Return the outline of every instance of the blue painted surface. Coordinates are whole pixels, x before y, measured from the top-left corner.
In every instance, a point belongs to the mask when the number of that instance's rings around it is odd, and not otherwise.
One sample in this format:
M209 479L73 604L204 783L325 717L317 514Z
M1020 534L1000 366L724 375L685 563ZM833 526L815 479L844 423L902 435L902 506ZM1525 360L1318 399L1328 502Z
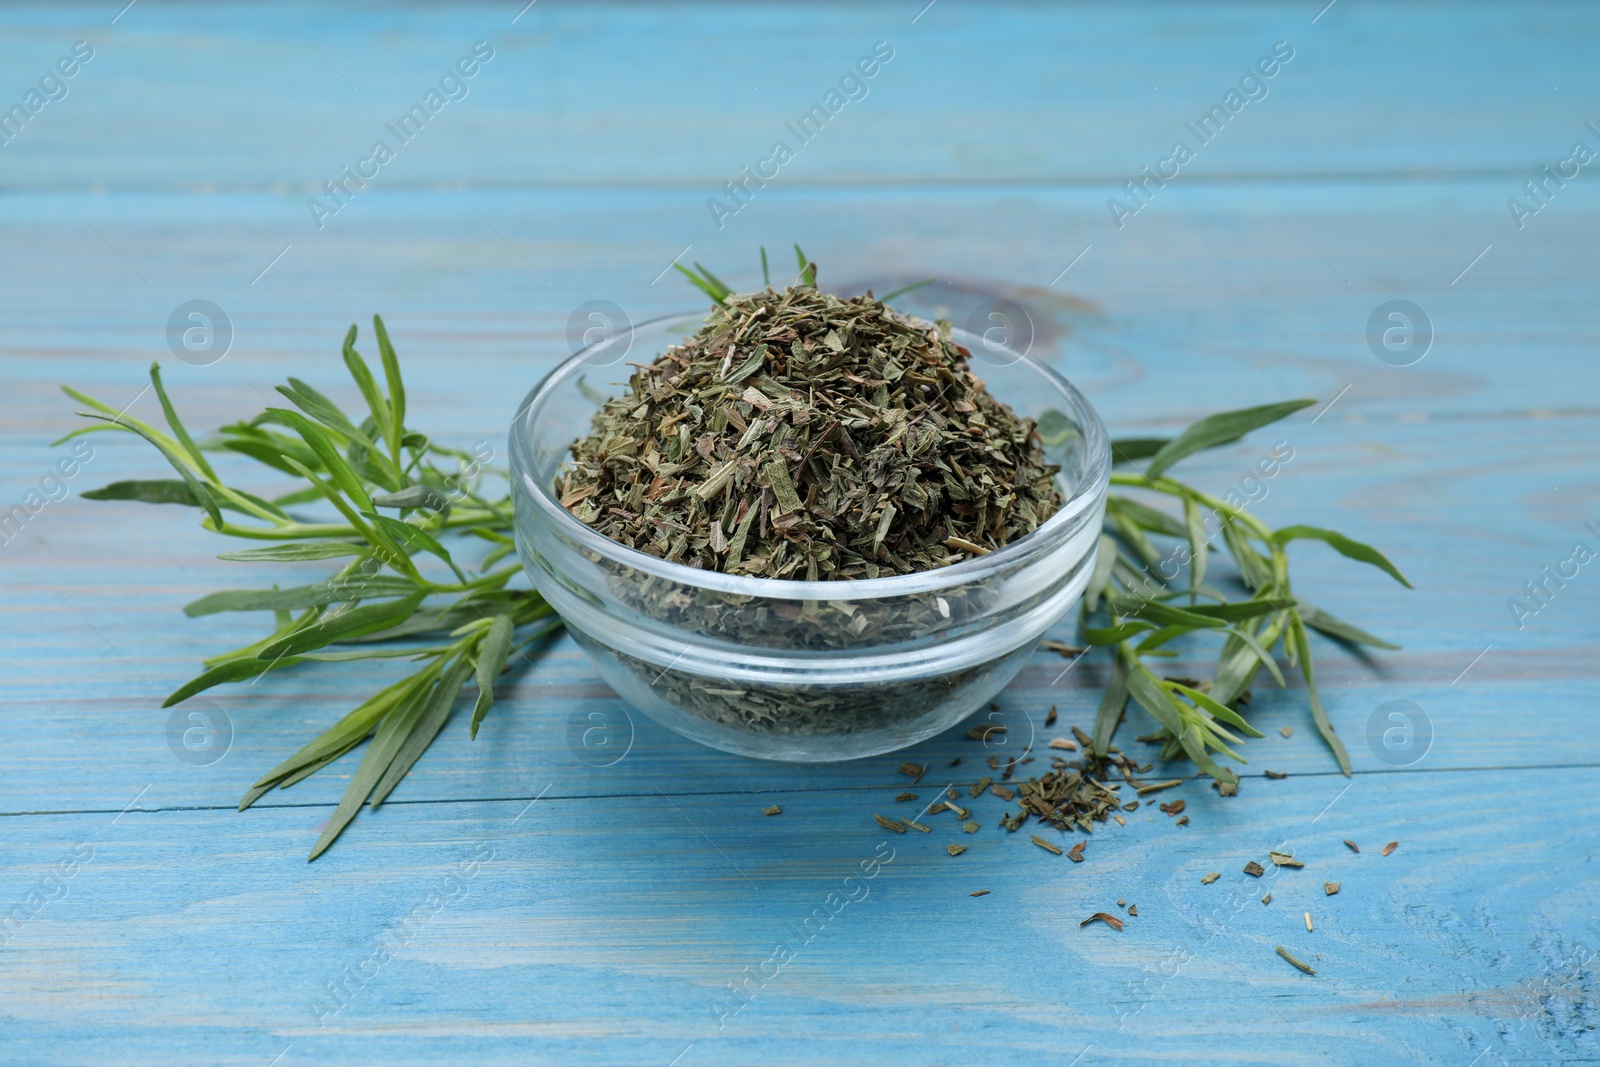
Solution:
M61 381L132 401L154 357L193 426L246 415L288 373L341 392L336 343L349 322L383 311L407 364L416 422L459 444L500 440L514 400L565 353L567 316L585 299L614 299L638 320L695 302L663 269L681 249L738 284L756 280L754 247L801 240L837 285L902 283L939 273L921 308L961 318L992 296L1029 308L1039 352L1067 371L1118 432L1168 431L1218 407L1306 394L1334 402L1283 424L1296 453L1257 508L1269 522L1330 525L1382 546L1418 585L1409 593L1314 546L1296 546L1297 590L1407 647L1363 661L1324 643L1323 696L1357 767L1346 781L1314 737L1301 689L1257 691L1250 767L1236 799L1187 782L1188 827L1145 808L1095 834L1078 866L997 829L998 799L972 802L984 831L887 837L870 819L906 787L895 756L832 767L761 765L688 745L635 714L626 758L595 768L566 746L574 710L625 711L565 639L507 686L476 743L455 720L390 800L313 865L303 857L346 781L326 772L237 815L243 787L364 695L384 670L286 673L209 697L234 727L231 751L203 768L173 758L159 701L211 651L254 635L248 619L186 620L177 609L206 590L261 581L175 510L83 502L81 489L155 470L142 445L102 438L79 476L4 546L0 911L23 909L0 937L0 1064L236 1064L428 1061L490 1064L1539 1063L1594 1060L1599 746L1591 729L1600 580L1586 567L1520 628L1505 603L1600 525L1600 385L1593 370L1597 181L1586 167L1518 229L1505 202L1580 139L1600 149L1599 13L1590 5L971 5L533 5L340 12L302 5L172 6L138 4L0 10L0 104L16 99L80 39L96 54L0 153L0 506L20 502L67 447L47 444L73 423ZM320 231L305 202L480 39L496 51L457 100ZM721 230L705 203L881 39L895 58ZM1219 136L1119 229L1105 203L1280 40L1295 54ZM1018 738L1091 722L1104 668L1039 653L999 701ZM167 358L166 317L194 297L221 303L237 329L228 358L201 368ZM1394 297L1419 302L1437 329L1428 357L1404 369L1378 362L1363 337L1372 309ZM1426 757L1396 768L1365 742L1369 719L1393 698L1423 707L1435 733ZM906 754L931 766L917 806L987 755L959 729ZM1238 479L1265 444L1250 440L1190 462L1187 476L1219 491ZM806 944L794 928L886 848L894 855ZM782 943L795 956L734 1015L722 1000ZM1121 933L1079 921L1121 898L1140 908ZM1274 847L1290 847L1308 866L1241 874ZM1280 943L1319 972L1303 976L1273 953ZM318 999L350 972L348 1005Z

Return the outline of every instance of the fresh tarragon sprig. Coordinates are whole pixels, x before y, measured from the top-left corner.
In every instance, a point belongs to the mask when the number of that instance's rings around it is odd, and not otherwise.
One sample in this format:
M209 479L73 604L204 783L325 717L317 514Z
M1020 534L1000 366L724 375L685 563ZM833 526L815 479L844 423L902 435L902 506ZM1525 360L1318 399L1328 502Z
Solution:
M304 664L407 658L421 667L368 698L249 787L238 808L325 768L370 739L355 773L307 859L323 853L365 805L378 808L444 727L469 680L478 690L468 726L473 738L494 700L494 682L515 655L521 658L562 622L537 592L508 586L521 567L497 565L514 551L510 498L482 496L484 476L507 477L481 455L442 446L406 426L406 398L399 362L380 317L373 318L383 384L355 348L356 326L345 336L342 359L369 411L357 421L312 386L293 377L277 389L292 407L273 407L197 443L183 426L153 364L151 378L169 433L64 385L94 424L72 434L127 431L154 445L179 478L118 482L84 494L86 498L187 506L202 510L201 527L219 534L272 544L220 554L224 560L260 562L346 561L325 581L291 588L227 590L186 605L191 618L222 612L272 612L275 627L260 640L206 660L202 673L170 694L164 708L218 685ZM1237 781L1210 753L1238 758L1234 731L1260 736L1236 710L1260 668L1285 681L1272 653L1276 647L1305 677L1315 722L1348 775L1349 760L1323 711L1313 678L1310 629L1347 643L1396 647L1307 604L1290 591L1286 544L1313 537L1410 585L1378 551L1330 531L1300 525L1273 531L1244 510L1165 476L1166 468L1194 452L1229 443L1312 402L1296 401L1210 416L1171 440L1140 438L1112 442L1117 466L1148 459L1145 471L1113 470L1112 485L1172 497L1182 506L1181 520L1125 495L1110 495L1097 563L1085 594L1079 629L1086 643L1109 647L1115 660L1096 724L1095 748L1104 755L1131 697L1156 719L1164 759L1185 756L1220 781ZM1176 638L1203 631L1224 637L1215 678L1198 682L1160 677L1144 663ZM207 454L232 453L302 482L297 489L268 499L238 488L218 475ZM1205 582L1210 541L1220 535L1249 596L1233 600ZM475 566L465 570L440 538L475 539L489 546ZM1171 577L1149 537L1173 538L1187 546L1187 558ZM697 264L689 280L720 304L733 290ZM801 284L815 285L816 268L796 246ZM301 514L311 504L324 508L320 519ZM763 279L771 283L764 249Z
M292 377L277 390L292 406L272 407L245 422L225 426L211 439L197 443L182 423L153 364L150 375L169 433L70 388L63 391L90 409L78 413L96 423L67 436L108 431L133 433L158 448L179 478L118 482L84 494L88 498L191 506L202 510L201 527L227 536L275 543L220 555L225 560L256 562L345 561L328 580L296 587L222 591L203 597L184 608L191 618L223 612L272 612L276 626L263 639L208 659L203 672L168 696L165 708L215 686L302 664L402 657L422 666L355 707L328 730L255 782L239 803L242 811L274 787L286 788L332 763L371 737L361 763L309 856L312 860L333 842L364 805L377 808L441 730L469 679L478 690L469 728L473 737L494 701L494 683L511 659L562 623L536 591L507 587L520 566L494 566L514 551L509 497L488 501L479 492L486 474L505 474L486 465L487 456L445 447L407 428L405 392L399 362L380 317L373 320L383 373L382 386L355 347L357 328L349 328L342 358L369 411L355 420L314 387ZM303 487L268 500L227 483L206 455L226 452L246 456L274 472L298 477ZM445 535L476 538L490 547L469 574L439 538ZM333 522L304 517L297 512L312 504L331 506Z
M1396 646L1307 603L1292 592L1287 547L1293 540L1320 540L1348 558L1377 567L1410 589L1410 582L1379 550L1334 531L1302 524L1272 529L1246 510L1166 476L1167 469L1190 454L1234 442L1317 401L1295 400L1209 416L1172 439L1139 438L1113 441L1113 487L1158 493L1180 504L1178 517L1121 494L1109 495L1099 554L1084 595L1078 631L1086 644L1111 647L1114 657L1108 690L1100 706L1094 735L1096 752L1104 754L1131 698L1160 724L1152 738L1163 743L1162 759L1186 755L1210 777L1236 783L1235 773L1215 762L1212 751L1246 762L1231 746L1241 741L1229 727L1251 737L1262 737L1236 710L1262 668L1282 687L1286 682L1272 652L1276 648L1302 674L1314 723L1347 777L1351 772L1349 757L1326 714L1316 685L1310 630L1347 644L1397 650ZM1223 637L1213 679L1197 681L1159 677L1144 661L1174 654L1163 647L1182 636L1207 632ZM1237 567L1239 581L1249 596L1234 599L1206 582L1211 545L1218 536ZM1151 535L1175 540L1179 549L1161 557L1149 539ZM1114 468L1149 459L1143 472Z

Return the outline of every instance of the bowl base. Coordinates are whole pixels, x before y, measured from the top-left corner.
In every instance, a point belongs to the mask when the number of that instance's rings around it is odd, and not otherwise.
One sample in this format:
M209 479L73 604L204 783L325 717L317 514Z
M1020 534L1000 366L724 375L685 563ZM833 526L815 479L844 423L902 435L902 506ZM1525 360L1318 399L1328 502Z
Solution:
M605 680L629 704L672 731L713 748L748 757L785 762L823 763L862 758L899 750L941 733L976 712L1010 682L1037 644L1033 642L977 666L917 681L830 687L782 684L756 686L692 674L669 665L661 667L618 652L569 624L569 631Z

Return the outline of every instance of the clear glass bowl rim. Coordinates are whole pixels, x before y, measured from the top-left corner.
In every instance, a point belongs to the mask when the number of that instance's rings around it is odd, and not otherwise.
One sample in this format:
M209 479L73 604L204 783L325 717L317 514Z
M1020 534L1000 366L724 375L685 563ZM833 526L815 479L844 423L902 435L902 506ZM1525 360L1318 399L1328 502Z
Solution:
M1027 556L1061 527L1069 524L1105 494L1109 481L1111 450L1108 435L1096 411L1076 388L1054 369L1019 352L1013 364L1026 365L1062 394L1093 455L1091 465L1071 497L1040 528L990 554L932 570L880 578L810 582L726 574L671 562L616 542L576 519L546 486L529 475L533 467L532 446L522 428L528 412L581 367L590 349L615 341L615 337L584 347L549 372L525 397L513 418L509 440L513 478L518 478L545 516L567 537L603 557L672 582L752 598L823 601L876 599L939 591L974 580ZM627 332L634 334L670 323L704 320L705 312L688 311L659 316L632 325ZM957 342L970 350L972 335L958 328L951 328Z

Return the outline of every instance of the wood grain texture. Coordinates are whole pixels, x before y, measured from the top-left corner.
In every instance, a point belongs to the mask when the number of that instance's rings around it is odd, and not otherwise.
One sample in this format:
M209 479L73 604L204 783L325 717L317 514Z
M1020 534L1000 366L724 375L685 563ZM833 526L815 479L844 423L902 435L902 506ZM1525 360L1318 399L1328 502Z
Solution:
M1329 525L1383 547L1418 585L1411 593L1312 544L1294 546L1299 592L1407 647L1364 659L1319 640L1323 695L1358 772L1344 780L1313 733L1302 690L1257 689L1250 715L1263 728L1237 799L1186 782L1188 827L1145 807L1094 835L1079 866L998 829L999 800L976 801L981 833L889 836L895 857L735 1015L721 1001L880 847L905 757L931 765L915 806L978 775L989 752L958 728L905 754L825 768L757 764L693 746L623 708L565 638L509 677L476 743L459 714L391 799L312 866L303 859L353 766L232 812L245 785L366 694L385 669L286 672L191 704L232 724L228 755L206 767L173 758L160 699L225 642L254 638L259 619L184 619L180 605L221 585L289 581L313 571L225 563L186 511L81 501L82 489L157 470L145 448L100 436L84 470L5 544L0 709L10 740L0 811L0 1063L267 1064L428 1061L521 1064L1397 1063L1459 1065L1595 1059L1597 746L1591 728L1600 581L1587 567L1521 628L1505 603L1600 525L1600 381L1593 372L1597 182L1587 168L1518 229L1505 202L1600 120L1592 5L1041 5L573 5L426 7L347 13L294 4L210 8L141 2L127 10L7 8L0 14L0 103L16 98L76 39L93 41L96 57L0 153L0 509L21 502L67 447L47 443L73 426L63 380L154 418L143 376L154 358L193 426L210 427L257 409L289 373L344 397L336 345L348 323L383 311L406 363L417 421L453 443L501 442L515 400L566 354L568 316L583 300L613 299L637 321L695 304L664 268L681 249L738 284L757 280L755 248L802 240L829 285L887 288L938 275L909 301L962 324L987 299L1014 300L1032 317L1035 352L1070 374L1117 432L1169 432L1218 407L1304 395L1324 400L1277 431L1187 462L1198 484L1226 489L1273 439L1296 450L1257 508L1269 522ZM497 50L470 88L319 231L305 201L478 39ZM792 162L719 230L705 204L879 39L896 57ZM1119 229L1106 203L1279 39L1296 55L1214 142ZM1039 652L996 703L1017 747L1091 721L1104 666ZM203 368L170 359L163 331L175 305L214 299L237 329L228 358ZM1420 303L1437 332L1426 359L1404 369L1377 361L1364 336L1374 308L1395 297ZM1421 761L1392 767L1366 741L1371 718L1395 698L1424 708L1435 737ZM592 710L610 715L626 757L596 768L567 745L568 720ZM1121 897L1140 908L1122 932L1078 922ZM1273 847L1289 847L1308 867L1239 873ZM349 1005L316 1000L351 968ZM1273 953L1280 943L1319 972L1303 976ZM1203 669L1197 643L1172 668Z
M1595 842L1596 770L1567 773L1569 823L1517 798L1533 779L1523 771L1370 776L1289 778L1224 801L1198 783L1182 787L1193 823L1182 828L1152 809L1092 836L1079 865L992 828L999 801L975 802L990 830L960 835L948 814L930 818L933 834L885 835L866 814L875 803L840 791L662 796L392 806L362 829L362 841L308 867L298 853L327 809L257 811L248 827L217 812L33 816L0 844L6 868L24 886L82 845L94 854L7 947L8 1037L44 1060L79 1063L94 1055L153 1063L165 1056L228 1063L265 1062L286 1047L299 1062L469 1058L491 1063L666 1062L683 1051L705 1064L942 1063L1069 1060L1089 1045L1099 1062L1200 1061L1220 1045L1231 1063L1468 1062L1485 1047L1535 1063L1583 1048L1568 1019L1592 994L1592 908L1578 895ZM757 973L779 943L796 953L736 1014L720 1017L727 984ZM1139 909L1121 933L1079 921L1121 898ZM318 997L349 968L362 974L337 1012ZM1319 972L1302 976L1273 953L1281 943ZM1293 851L1303 870L1267 865L1271 848ZM1241 871L1252 858L1270 868L1259 881ZM366 964L380 944L393 946L393 960ZM819 908L810 942L796 926ZM954 839L972 846L954 859L943 848ZM860 862L877 857L876 877L863 879Z

